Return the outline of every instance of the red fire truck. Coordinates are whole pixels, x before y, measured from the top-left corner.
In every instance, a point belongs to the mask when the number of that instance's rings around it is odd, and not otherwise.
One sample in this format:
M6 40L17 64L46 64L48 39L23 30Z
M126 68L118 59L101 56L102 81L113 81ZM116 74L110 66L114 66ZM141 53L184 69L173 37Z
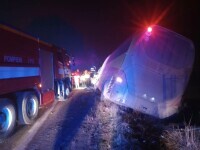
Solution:
M53 102L55 98L60 99L65 99L69 94L72 89L71 83L70 60L70 56L66 52L66 50L47 43L38 39L16 30L6 26L0 24L0 140L6 138L11 134L14 129L16 124L32 124L37 117L38 113L39 107Z

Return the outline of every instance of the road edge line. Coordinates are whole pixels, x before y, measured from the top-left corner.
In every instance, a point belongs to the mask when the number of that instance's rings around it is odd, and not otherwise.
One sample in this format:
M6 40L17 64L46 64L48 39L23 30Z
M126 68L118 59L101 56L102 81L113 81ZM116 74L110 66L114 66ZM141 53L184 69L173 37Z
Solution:
M26 148L33 138L41 126L47 118L50 113L55 107L58 102L59 101L54 101L54 102L49 110L46 111L44 115L40 116L42 117L38 119L33 125L26 133L16 144L16 146L12 149L15 150L19 150L26 149Z

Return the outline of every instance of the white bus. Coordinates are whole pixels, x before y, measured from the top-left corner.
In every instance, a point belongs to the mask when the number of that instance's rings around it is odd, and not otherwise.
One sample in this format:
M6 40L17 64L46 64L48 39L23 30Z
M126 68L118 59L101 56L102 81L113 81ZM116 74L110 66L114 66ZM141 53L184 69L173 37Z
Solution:
M101 91L101 97L112 101L118 104L129 107L135 110L160 118L166 118L176 113L181 103L182 96L189 80L194 60L195 50L192 41L174 32L160 26L155 25L150 27L141 34L133 36L125 41L122 45L106 58L102 66L99 78L95 87Z

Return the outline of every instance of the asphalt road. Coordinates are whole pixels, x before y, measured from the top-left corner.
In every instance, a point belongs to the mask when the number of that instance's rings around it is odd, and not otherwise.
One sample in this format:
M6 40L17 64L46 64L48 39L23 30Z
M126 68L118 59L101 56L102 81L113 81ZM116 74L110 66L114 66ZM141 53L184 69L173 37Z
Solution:
M0 144L0 150L9 150L14 149L12 150L33 149L60 149L64 138L66 144L66 135L69 143L82 121L89 111L92 106L94 102L94 92L89 89L87 90L81 89L83 90L74 90L70 95L68 99L64 101L55 101L53 104L46 106L39 111L39 115L36 121L33 125L19 126L17 127L12 136Z
M51 111L46 120L41 126L38 132L28 144L25 149L29 150L32 149L63 149L67 147L71 142L73 138L79 130L80 126L81 126L83 121L89 113L91 109L95 104L95 94L93 91L89 90L74 90L71 94L69 99L65 101L58 102L55 106Z

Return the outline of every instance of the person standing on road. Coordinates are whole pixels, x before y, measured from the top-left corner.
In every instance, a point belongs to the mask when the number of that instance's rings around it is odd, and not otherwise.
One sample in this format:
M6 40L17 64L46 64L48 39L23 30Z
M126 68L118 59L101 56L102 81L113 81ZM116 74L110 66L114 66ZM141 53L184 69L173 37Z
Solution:
M76 70L74 78L75 86L76 89L79 88L79 84L80 74L78 68L77 71Z

